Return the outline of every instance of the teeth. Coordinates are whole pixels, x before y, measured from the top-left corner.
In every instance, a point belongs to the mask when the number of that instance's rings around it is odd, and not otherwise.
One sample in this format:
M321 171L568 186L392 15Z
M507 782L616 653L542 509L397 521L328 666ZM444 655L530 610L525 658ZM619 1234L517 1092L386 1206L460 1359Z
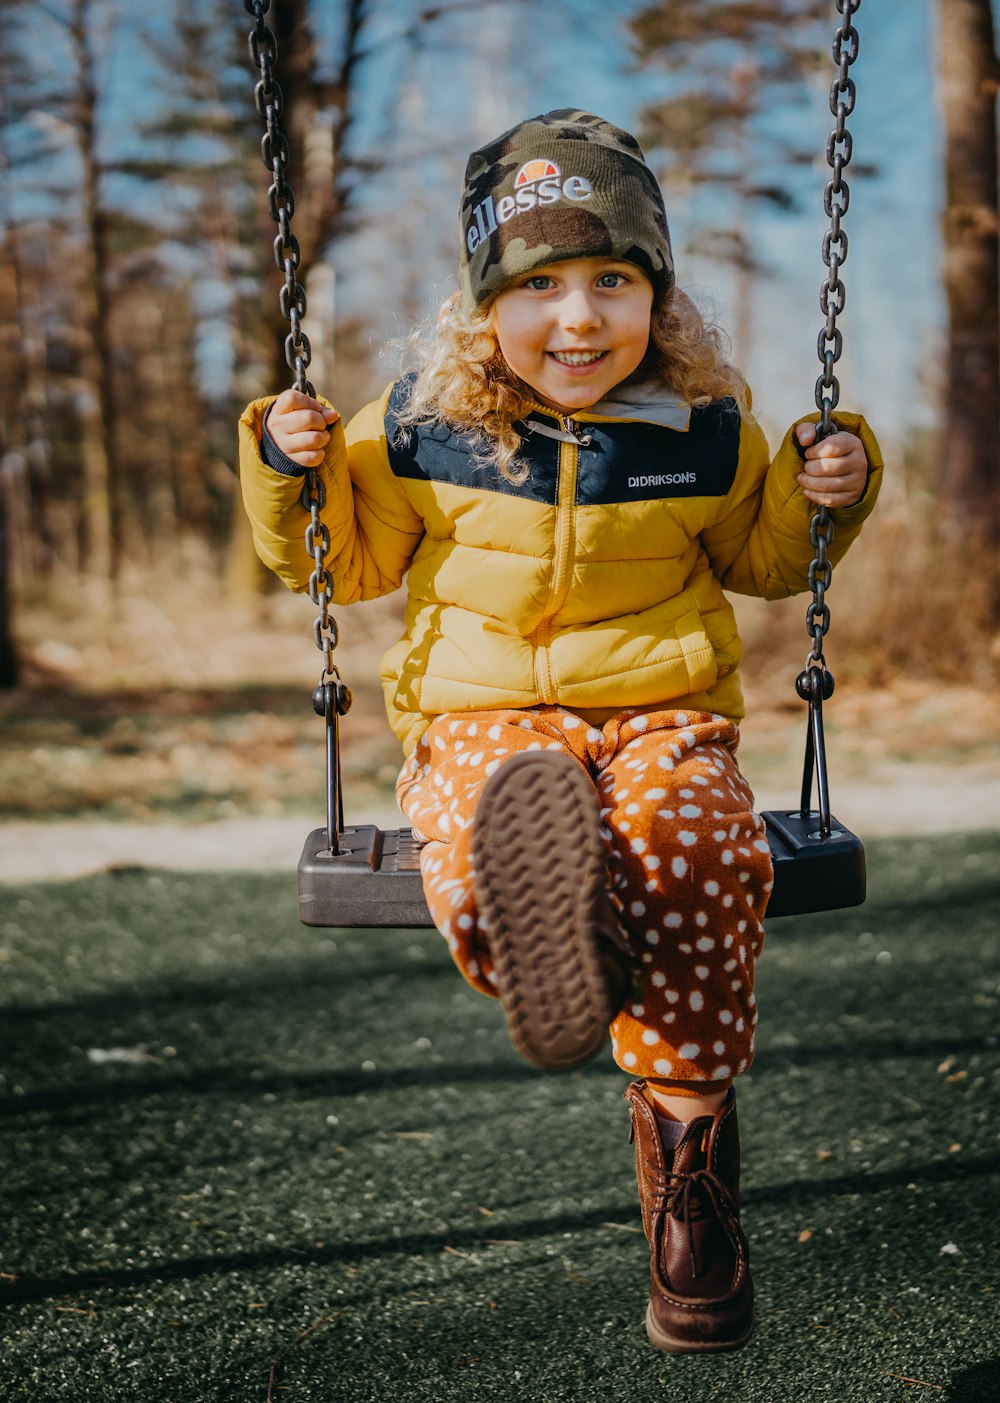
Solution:
M592 352L552 352L553 357L561 363L569 365L584 365L593 363L601 358L605 354L602 350Z

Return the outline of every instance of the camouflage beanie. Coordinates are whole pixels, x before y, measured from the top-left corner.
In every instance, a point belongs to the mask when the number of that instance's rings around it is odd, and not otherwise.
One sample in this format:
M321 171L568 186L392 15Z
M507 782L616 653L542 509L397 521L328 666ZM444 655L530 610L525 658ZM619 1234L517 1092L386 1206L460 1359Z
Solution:
M483 307L511 281L549 263L578 257L605 256L636 264L651 281L657 294L672 287L675 276L662 194L637 141L629 133L596 116L576 109L560 109L522 122L470 156L460 218L460 275L463 300L468 312Z

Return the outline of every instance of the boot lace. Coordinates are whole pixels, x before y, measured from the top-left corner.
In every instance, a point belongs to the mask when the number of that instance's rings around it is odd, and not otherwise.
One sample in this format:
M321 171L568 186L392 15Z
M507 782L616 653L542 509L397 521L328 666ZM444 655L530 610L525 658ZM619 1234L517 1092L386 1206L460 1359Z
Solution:
M720 1220L732 1220L737 1215L731 1193L716 1174L706 1167L679 1174L665 1171L656 1163L647 1160L651 1179L656 1191L655 1207L668 1214L686 1229L692 1276L696 1278L702 1275L703 1265L699 1258L694 1228L695 1224L714 1214Z

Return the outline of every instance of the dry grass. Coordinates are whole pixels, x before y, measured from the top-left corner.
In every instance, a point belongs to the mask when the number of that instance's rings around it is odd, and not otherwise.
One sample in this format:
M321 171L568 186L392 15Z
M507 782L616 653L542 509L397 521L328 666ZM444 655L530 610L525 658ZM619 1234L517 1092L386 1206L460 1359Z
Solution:
M828 597L832 618L828 657L836 677L879 688L892 685L900 677L942 685L992 690L1000 672L1000 633L990 614L1000 596L1000 577L996 558L945 536L932 503L922 501L910 506L890 492L836 573ZM749 667L755 675L765 673L772 654L805 656L809 643L805 630L806 597L769 605L747 600L740 609Z
M310 601L283 592L263 597L250 608L227 605L216 582L175 582L163 597L132 578L114 607L92 602L73 616L64 600L23 603L18 615L24 674L22 687L0 696L4 741L0 771L0 813L9 817L61 817L90 813L116 818L150 818L167 812L200 819L321 809L323 728L309 701L319 674L320 657L312 642ZM399 631L390 604L346 611L341 619L345 637L337 659L356 696L343 761L352 790L389 793L399 765L398 746L386 723L377 676L377 659Z
M322 808L322 726L309 705L321 661L312 641L312 602L280 590L238 605L225 600L220 583L196 567L163 589L138 576L127 578L114 605L82 590L22 600L16 617L25 671L22 688L0 696L0 719L5 735L0 758L0 814L10 817L64 817L88 813L118 818L150 818L167 813L201 819L247 814L314 813ZM889 509L872 523L835 579L830 598L834 619L827 650L838 688L828 712L832 754L840 776L866 776L874 762L896 759L969 764L1000 750L997 657L982 622L982 574L924 529L916 529ZM794 679L808 651L803 598L769 605L751 599L737 602L747 646L746 687L749 711L741 753L749 773L794 785L800 762L805 710L794 694ZM343 637L336 659L357 700L344 728L344 767L349 792L360 803L389 795L401 755L384 719L377 661L399 632L402 600L399 596L338 612Z

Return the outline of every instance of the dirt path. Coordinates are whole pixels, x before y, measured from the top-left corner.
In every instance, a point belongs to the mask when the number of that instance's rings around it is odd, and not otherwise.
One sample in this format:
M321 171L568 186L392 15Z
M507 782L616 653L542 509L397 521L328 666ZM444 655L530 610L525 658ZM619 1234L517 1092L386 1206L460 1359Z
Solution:
M59 822L12 821L4 824L0 844L0 881L11 883L69 879L125 866L186 870L294 870L308 831L323 824L319 811L300 816L233 818L206 823L107 821L81 818ZM873 837L996 829L1000 846L1000 761L993 760L977 765L948 765L913 762L876 767L867 779L852 777L838 782L833 793L834 813L865 838ZM757 804L762 810L792 806L798 795L793 781L767 781L757 786ZM394 807L384 802L361 813L348 813L348 820L375 822L390 828L404 822Z
M123 866L192 870L295 869L307 833L322 824L322 729L308 702L313 663L302 643L311 610L308 600L276 596L247 618L216 617L196 598L168 618L140 595L127 595L134 613L104 631L87 623L72 659L45 642L52 634L41 619L33 634L40 639L21 689L0 693L0 883L68 879ZM833 809L841 821L865 837L984 830L1000 831L1000 688L969 682L948 685L906 676L878 689L842 682L826 712ZM344 778L349 820L401 824L390 795L400 761L399 745L388 729L376 680L380 650L398 635L398 619L376 607L357 620L345 645L345 675L351 676L356 701L344 729ZM795 807L798 797L805 719L784 667L747 670L747 715L738 758L763 810Z

